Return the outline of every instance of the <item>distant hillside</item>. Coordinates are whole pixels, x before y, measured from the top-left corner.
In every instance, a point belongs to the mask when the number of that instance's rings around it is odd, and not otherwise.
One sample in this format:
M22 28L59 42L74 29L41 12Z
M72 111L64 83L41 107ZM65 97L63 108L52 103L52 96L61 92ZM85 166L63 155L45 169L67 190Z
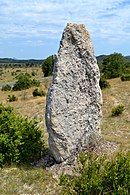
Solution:
M97 61L101 63L103 62L103 60L108 56L106 55L100 55L96 57Z
M130 56L125 56L126 59L130 59Z
M97 61L100 63L104 62L102 61L108 56L106 55L98 55L100 56L96 56ZM130 56L124 56L124 57L128 63L129 61L130 63Z
M42 64L42 62L45 60L43 59L38 60L36 59L32 59L22 60L10 58L0 58L0 66L34 66ZM107 56L108 55L98 55L100 56L96 56L96 58L99 63L102 63L103 61ZM129 63L130 61L130 56L125 56L126 62Z
M43 59L38 60L36 59L21 60L17 59L9 58L0 58L0 66L31 66L40 65L43 61Z

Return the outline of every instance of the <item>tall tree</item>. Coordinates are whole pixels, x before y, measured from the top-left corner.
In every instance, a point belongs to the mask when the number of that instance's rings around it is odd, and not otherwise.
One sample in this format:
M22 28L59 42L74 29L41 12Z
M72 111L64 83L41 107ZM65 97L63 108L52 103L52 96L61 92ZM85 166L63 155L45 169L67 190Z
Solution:
M47 59L43 61L42 66L42 70L44 74L44 78L45 77L52 75L54 63L54 59L53 56L48 56L50 57L46 58Z
M107 79L114 78L121 76L125 69L125 60L123 56L121 55L123 54L118 53L114 53L109 55L103 60L102 67L102 72Z

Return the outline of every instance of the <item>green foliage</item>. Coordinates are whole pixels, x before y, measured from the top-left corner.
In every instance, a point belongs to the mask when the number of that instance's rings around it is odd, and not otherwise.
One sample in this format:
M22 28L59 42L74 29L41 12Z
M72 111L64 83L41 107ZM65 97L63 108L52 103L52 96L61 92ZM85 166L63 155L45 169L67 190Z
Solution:
M18 80L23 77L31 78L31 75L30 74L26 72L27 73L21 73L15 77L17 80Z
M83 154L80 155L79 160L79 164L78 168L74 172L73 176L71 177L67 175L62 174L60 178L60 185L64 186L63 190L62 194L71 195L102 195L106 194L117 195L122 195L120 194L128 195L130 192L130 152L127 152L127 154L122 154L124 153L120 152L111 160L108 160L107 156L104 155L102 156L90 153L86 156Z
M106 57L103 61L102 64L102 72L107 80L108 79L109 79L118 77L122 75L123 72L124 74L125 70L125 60L123 56L121 55L123 54L117 53L113 53L115 54L111 54Z
M11 90L11 86L7 84L8 85L3 86L1 90L4 91L10 91Z
M47 90L48 89L51 83L51 80L45 80L44 82L44 86Z
M0 166L2 166L5 164L10 165L13 163L19 164L22 163L28 163L40 157L42 152L44 151L44 146L43 142L41 138L41 131L38 130L37 123L34 121L30 121L26 118L22 118L22 117L16 115L11 107L5 107L2 105L0 105Z
M43 91L38 91L38 88L37 88L33 91L33 95L34 97L39 96L46 96L46 93Z
M31 83L32 86L36 86L39 87L40 85L40 81L39 81L35 79L33 79Z
M127 75L123 74L121 77L121 81L130 81L130 74L125 74Z
M17 101L17 99L15 95L8 95L8 101L10 102Z
M15 91L27 89L31 87L32 86L37 86L37 88L40 84L40 82L38 80L34 79L32 81L31 76L31 75L27 73L24 74L23 73L19 74L17 77L16 75L16 79L18 79L14 85L13 90Z
M18 74L15 72L11 72L12 77L13 76L16 76Z
M54 63L54 59L53 56L49 56L46 60L43 61L42 66L42 70L44 74L45 77L52 75Z
M113 108L112 111L112 116L118 116L122 114L124 110L124 106L122 105L118 105L118 106Z
M3 69L0 69L0 76L2 76L4 74Z
M38 74L34 71L32 71L31 74L32 76L36 76Z
M31 82L30 75L26 73L24 74L22 73L20 74L15 78L18 79L15 84L14 83L13 90L16 91L30 88L31 86Z
M106 78L101 77L99 83L101 89L105 88L109 88L110 86L109 82L105 79Z

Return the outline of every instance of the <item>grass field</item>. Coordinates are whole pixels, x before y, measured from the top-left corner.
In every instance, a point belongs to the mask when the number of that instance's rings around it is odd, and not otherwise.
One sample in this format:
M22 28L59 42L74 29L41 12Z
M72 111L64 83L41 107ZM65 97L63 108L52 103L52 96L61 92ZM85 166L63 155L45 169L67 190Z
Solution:
M12 83L16 81L15 77L19 74L22 73L29 73L31 76L32 72L35 72L36 75L32 78L39 79L43 78L43 76L42 69L39 67L30 67L28 68L0 68L0 84L3 84Z
M102 92L103 96L103 108L102 106L103 113L102 128L101 126L102 132L102 136L103 134L104 138L110 141L112 141L121 145L122 148L126 149L130 149L130 90L129 85L130 87L130 81L123 82L118 78L109 80L110 86L112 87L108 89L104 89ZM118 105L122 105L126 108L125 109L122 115L115 117L111 117L111 112L112 108L118 106Z
M111 87L102 91L103 97L103 105L102 109L103 113L103 117L101 126L102 136L107 140L114 142L118 144L125 150L130 150L130 90L129 85L130 87L130 81L123 82L118 78L109 80ZM41 167L39 168L28 167L17 168L15 166L10 168L6 167L0 170L0 195L43 195L47 195L60 194L60 188L58 184L57 180L54 179L52 174ZM44 123L44 118L46 99L45 97L33 97L32 92L35 88L29 88L31 89L21 91L13 92L8 92L0 91L0 102L6 105L13 106L17 113L23 116L31 118L35 118L39 123L39 125L44 135L44 138L47 145L47 134ZM120 104L124 105L125 109L122 115L115 117L111 117L111 112L112 108ZM13 94L19 99L15 102L8 102L7 98L9 94ZM47 91L46 84L42 83L40 87L41 90ZM3 80L0 81L2 83L7 82L11 82L11 78L5 78L5 81ZM7 73L9 73L13 70L8 70ZM27 71L32 71L31 69Z

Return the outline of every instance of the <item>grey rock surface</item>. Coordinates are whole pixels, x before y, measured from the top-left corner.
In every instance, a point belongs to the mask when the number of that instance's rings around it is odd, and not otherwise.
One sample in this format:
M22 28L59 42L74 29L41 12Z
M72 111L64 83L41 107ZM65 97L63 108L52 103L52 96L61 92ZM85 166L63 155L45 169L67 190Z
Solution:
M78 24L68 23L63 33L58 54L55 58L55 61L53 75L53 80L51 85L48 91L46 103L46 123L47 129L49 136L49 147L52 154L57 162L61 162L65 160L76 152L81 150L90 144L100 133L100 128L101 112L102 98L101 91L99 86L99 82L100 76L98 67L96 59L94 56L94 51L92 42L89 33L85 28L84 24Z

